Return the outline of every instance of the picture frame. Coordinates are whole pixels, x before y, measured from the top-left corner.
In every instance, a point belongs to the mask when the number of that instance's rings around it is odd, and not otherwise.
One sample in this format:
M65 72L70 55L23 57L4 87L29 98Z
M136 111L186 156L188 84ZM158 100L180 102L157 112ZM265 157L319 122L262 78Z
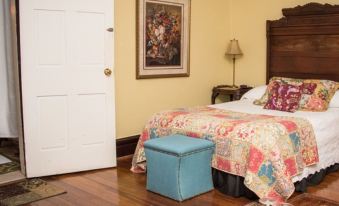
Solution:
M137 0L137 53L136 79L157 78L180 77L186 77L190 76L189 61L190 21L190 0Z

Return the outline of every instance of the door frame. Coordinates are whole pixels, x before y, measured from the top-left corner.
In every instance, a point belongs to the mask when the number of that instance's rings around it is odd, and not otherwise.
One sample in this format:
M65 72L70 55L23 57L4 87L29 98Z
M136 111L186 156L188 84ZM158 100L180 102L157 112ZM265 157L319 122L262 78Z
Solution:
M23 128L22 107L22 101L21 82L21 78L20 71L21 73L20 60L20 40L19 42L20 33L19 24L20 26L19 11L19 0L10 0L11 7L16 9L12 9L11 16L11 25L13 25L11 28L13 52L13 63L14 75L15 79L14 80L16 85L15 90L17 102L17 122L18 132L19 148L20 162L21 172L26 178L26 164L24 146L24 132Z
M21 89L20 60L20 43L19 38L20 34L19 29L19 0L9 0L10 6L10 20L11 28L10 32L11 36L12 54L12 63L13 67L11 69L13 70L14 84L15 86L14 91L16 99L16 112L17 110L16 122L18 133L19 152L20 170L5 174L1 175L0 181L0 185L4 185L23 180L27 177L26 174L26 164L24 146L24 132L23 128L22 107Z

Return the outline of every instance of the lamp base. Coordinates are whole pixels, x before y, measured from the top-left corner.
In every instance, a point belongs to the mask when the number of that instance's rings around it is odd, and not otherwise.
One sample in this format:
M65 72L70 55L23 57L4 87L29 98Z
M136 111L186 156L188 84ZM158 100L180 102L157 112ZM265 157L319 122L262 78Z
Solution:
M233 84L234 85L229 86L232 88L240 88L238 86Z

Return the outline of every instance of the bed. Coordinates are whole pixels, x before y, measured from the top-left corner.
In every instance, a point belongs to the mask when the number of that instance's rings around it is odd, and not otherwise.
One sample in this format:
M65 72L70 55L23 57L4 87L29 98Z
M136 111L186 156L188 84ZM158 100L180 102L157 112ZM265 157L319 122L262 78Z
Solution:
M325 5L314 3L289 9L283 9L284 18L274 21L267 21L267 84L271 77L275 76L308 79L327 79L339 82L339 6ZM253 105L253 99L247 98L240 101L216 105L212 105L207 108L200 108L187 111L183 110L160 114L160 116L179 116L184 113L194 113L199 112L212 114L212 116L220 118L212 120L218 121L223 118L223 115L230 116L235 119L243 116L251 121L254 117L266 122L266 118L271 118L278 122L284 122L288 125L294 124L297 125L298 132L306 135L304 144L308 147L307 153L313 153L307 157L311 159L304 166L293 173L292 181L295 185L296 190L300 191L304 191L309 183L322 176L328 171L338 167L339 157L339 152L335 150L339 145L339 132L326 129L329 127L334 128L339 121L339 108L331 108L324 112L303 112L289 113L276 111L266 110L259 106ZM244 186L244 178L238 175L237 172L226 173L227 169L215 167L213 174L215 186L222 192L235 196L257 197L255 194ZM152 135L158 137L169 132L163 128L168 127L168 122L166 118L159 120L159 114L150 122L166 126L157 130L148 130L142 134L133 161L133 170L136 171L136 164L143 160L142 151L142 141L152 137ZM289 184L278 189L289 191L285 196L289 197L293 191ZM190 131L185 131L186 135L194 137L201 137L195 133L191 126ZM195 119L199 124L207 119ZM313 143L313 139L308 137L313 135L315 136L316 143ZM207 139L213 139L212 136L202 136ZM247 117L247 113L258 116ZM222 111L231 111L235 114L231 114ZM314 144L319 148L317 150L313 148ZM307 127L313 128L313 131L306 129ZM184 123L179 121L178 124ZM156 122L158 117L159 122Z
M335 128L337 127L339 120L339 108L330 108L324 112L303 112L299 111L294 113L289 113L278 111L266 110L259 106L253 104L254 99L250 98L246 98L246 94L241 101L236 101L224 104L212 105L211 107L227 110L250 113L251 114L264 114L280 116L291 116L304 118L311 122L314 130L318 148L319 160L317 164L304 168L301 174L293 177L292 180L295 184L296 191L303 192L307 191L307 186L311 185L315 185L321 182L325 175L331 171L335 171L339 169L339 150L337 149L339 146L339 132ZM214 184L219 190L226 194L237 197L241 196L245 196L251 199L259 198L243 184L244 178L239 176L229 174L213 169Z
M339 5L335 5L314 3L310 3L303 6L281 9L284 17L278 20L267 21L267 73L266 78L268 83L269 79L275 76L308 79L327 79L339 82ZM312 122L313 127L320 127L315 129L318 143L324 143L320 147L319 152L321 158L326 153L331 154L330 149L334 150L338 145L320 141L320 137L331 139L339 139L339 132L327 133L329 128L335 129L338 122L338 113L337 108L330 108L328 111L319 113L304 113L303 115ZM332 161L326 161L323 166L321 160L319 165L309 170L307 168L304 174L293 180L301 182L308 175L320 171L320 167L324 169L335 163L339 163L339 154L334 152ZM324 122L317 122L316 118L322 119ZM326 122L327 126L323 126ZM298 112L294 115L299 115Z
M305 5L292 8L281 9L284 17L278 20L268 20L266 24L267 48L266 82L267 84L272 77L277 76L308 79L308 78L319 79L327 79L339 82L339 5L334 5L314 3L310 3ZM244 186L242 177L227 174L214 170L214 182L223 193L234 196L245 196L249 198L258 198L255 194ZM331 171L335 171L339 169L339 164L327 164L331 166L323 165L312 171L306 172L294 179L296 191L305 192L309 185L319 184L326 174ZM322 153L322 146L320 146L319 152L321 163ZM332 163L338 163L338 160L332 160ZM333 139L339 139L338 134ZM331 145L325 145L325 147L331 148Z

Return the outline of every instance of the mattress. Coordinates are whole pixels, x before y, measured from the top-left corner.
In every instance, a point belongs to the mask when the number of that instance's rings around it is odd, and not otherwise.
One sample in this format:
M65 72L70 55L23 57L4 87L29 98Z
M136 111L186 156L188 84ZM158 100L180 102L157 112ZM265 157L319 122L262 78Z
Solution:
M312 125L314 130L318 147L319 163L315 165L305 168L302 173L292 178L292 182L296 182L306 177L332 165L339 162L339 108L330 108L324 112L314 112L298 111L294 113L263 109L263 106L259 106L252 104L253 100L249 99L244 99L242 100L218 104L214 105L210 105L209 107L253 114L262 114L278 116L284 116L299 117L307 119Z

